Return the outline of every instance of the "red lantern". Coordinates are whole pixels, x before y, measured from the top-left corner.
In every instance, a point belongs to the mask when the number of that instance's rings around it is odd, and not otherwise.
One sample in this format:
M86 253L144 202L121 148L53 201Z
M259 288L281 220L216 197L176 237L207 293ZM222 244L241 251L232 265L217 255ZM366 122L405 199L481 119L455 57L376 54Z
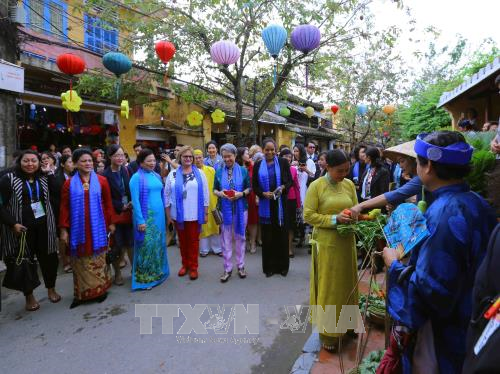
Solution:
M387 138L391 135L390 134L388 131L384 131L383 134L384 137Z
M59 55L56 60L56 63L60 71L70 76L83 73L85 69L85 61L81 58L73 54L69 53L64 53L66 54ZM72 79L70 79L70 101L72 98Z
M173 57L176 51L175 46L173 43L166 41L158 41L155 45L155 50L157 55L162 62L166 65ZM167 85L168 81L167 70L165 71L164 80L164 85Z
M331 106L331 110L334 115L337 113L340 108L338 105L334 104Z
M174 55L176 51L174 44L170 42L166 41L158 41L155 45L155 50L157 55L164 64L166 64L171 60Z

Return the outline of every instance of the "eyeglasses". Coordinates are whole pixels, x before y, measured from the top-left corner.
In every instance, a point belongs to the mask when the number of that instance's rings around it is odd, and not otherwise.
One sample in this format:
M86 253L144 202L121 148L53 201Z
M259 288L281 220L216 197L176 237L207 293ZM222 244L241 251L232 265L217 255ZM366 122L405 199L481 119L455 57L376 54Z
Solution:
M193 156L182 156L183 159L193 159Z
M116 158L125 158L125 155L121 154L115 154L111 157Z
M308 148L316 149L315 148L315 146L308 146Z

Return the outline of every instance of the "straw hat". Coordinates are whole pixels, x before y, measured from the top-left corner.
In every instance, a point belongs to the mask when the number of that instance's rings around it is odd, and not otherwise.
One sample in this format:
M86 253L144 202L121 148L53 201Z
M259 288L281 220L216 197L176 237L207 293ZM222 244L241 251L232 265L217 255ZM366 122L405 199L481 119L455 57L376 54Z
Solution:
M403 156L407 156L416 159L416 154L414 150L415 140L407 142L406 142L396 146L391 147L385 150L384 151L384 155L385 157L390 159L394 162L397 162L399 157Z

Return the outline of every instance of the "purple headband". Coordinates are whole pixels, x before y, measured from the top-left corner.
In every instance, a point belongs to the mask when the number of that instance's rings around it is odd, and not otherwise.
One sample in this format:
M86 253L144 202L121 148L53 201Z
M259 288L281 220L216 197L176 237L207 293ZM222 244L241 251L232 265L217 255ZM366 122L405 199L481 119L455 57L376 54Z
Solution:
M445 147L436 146L428 143L423 140L428 134L419 134L417 137L414 149L417 155L432 161L444 164L463 165L469 164L473 153L473 148L468 144L464 142L455 143Z

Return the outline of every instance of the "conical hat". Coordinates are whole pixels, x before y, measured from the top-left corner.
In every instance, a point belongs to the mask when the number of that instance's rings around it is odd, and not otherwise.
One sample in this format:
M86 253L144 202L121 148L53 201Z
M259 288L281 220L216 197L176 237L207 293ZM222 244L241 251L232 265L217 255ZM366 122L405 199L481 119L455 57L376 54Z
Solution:
M407 142L394 146L384 150L384 155L385 157L390 159L395 162L397 162L399 157L404 156L408 156L416 159L417 156L414 150L415 140Z

